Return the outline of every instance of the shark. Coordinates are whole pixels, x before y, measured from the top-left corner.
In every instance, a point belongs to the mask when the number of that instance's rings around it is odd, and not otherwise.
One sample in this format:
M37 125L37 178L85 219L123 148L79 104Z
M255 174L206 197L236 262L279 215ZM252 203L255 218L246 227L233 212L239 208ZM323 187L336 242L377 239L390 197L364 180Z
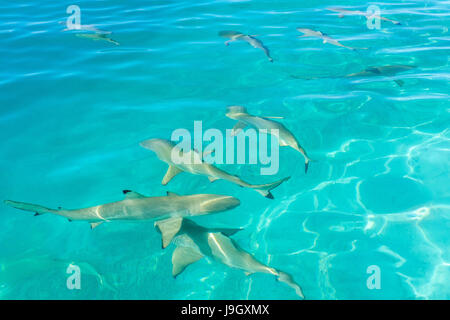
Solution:
M240 40L244 41L248 43L253 47L259 49L261 49L267 57L270 62L273 62L273 58L270 55L269 49L263 44L263 42L258 39L253 35L246 35L242 33L235 31L220 31L218 35L227 38L231 39L225 42L226 43L224 44L228 46L230 42Z
M80 31L89 31L102 34L111 34L111 31L106 31L98 29L95 25L84 25L81 24L77 25L73 25L75 26L71 28L67 27L61 31L64 31L62 32L74 30ZM67 22L65 21L59 21L59 24L68 26L67 25Z
M322 39L324 44L327 43L352 50L368 49L366 48L357 48L346 46L342 44L338 41L332 38L326 34L320 31L316 31L311 29L303 28L297 28L297 32L298 31L304 34L298 37L317 37L321 39Z
M208 194L199 194L179 196L173 196L172 192L167 192L167 196L149 197L130 190L122 190L125 196L123 200L81 209L52 209L39 205L7 200L3 201L7 205L25 211L35 212L35 216L47 213L53 214L65 217L71 221L86 221L90 223L92 229L106 221L121 220L130 220L132 221L158 219L166 219L172 217L182 217L195 216L216 213L232 209L240 204L240 200L231 196Z
M407 65L387 65L385 66L375 66L369 67L360 72L349 74L345 77L360 77L381 76L394 76L399 73L411 70L417 66ZM400 86L403 86L404 82L401 80L392 80Z
M248 126L250 126L260 130L266 130L270 133L274 129L278 130L278 138L281 146L288 146L301 153L305 159L305 173L307 173L310 160L306 152L302 147L294 135L282 124L276 121L272 120L272 118L281 118L279 117L260 117L249 114L244 106L228 106L226 115L227 117L238 121L232 130L232 134L235 135L239 133L243 129Z
M92 34L82 33L77 33L76 36L78 37L91 39L95 41L104 41L112 43L116 45L120 45L120 43L115 40L114 40L107 36L107 34L103 33L96 33Z
M186 172L197 175L203 175L208 177L211 182L221 179L234 183L242 187L250 188L267 198L274 199L271 190L275 188L291 177L287 177L273 183L254 185L244 181L236 175L232 175L221 169L204 161L201 155L195 150L184 150L169 140L155 138L143 141L139 144L144 148L148 149L156 153L158 158L169 165L169 167L162 181L162 185L167 185L175 176L182 172ZM189 160L187 161L175 161L175 155L181 159L182 158Z
M266 273L275 276L277 280L286 284L295 290L296 294L302 299L305 299L300 285L296 283L291 275L287 273L266 265L262 263L249 253L242 249L230 236L243 229L207 228L199 225L189 219L183 218L172 218L155 222L155 226L161 234L163 249L167 247L170 243L174 243L176 247L172 255L172 274L175 278L185 270L190 265L204 257L210 258L232 268L242 269L246 275L257 273Z
M344 76L324 76L308 77L310 76L305 77L294 75L290 75L290 77L295 79L310 80L322 79L326 78L333 79L339 79L343 77L351 78L364 77L374 77L379 76L392 77L400 73L408 71L412 69L416 68L416 66L410 65L387 65L383 66L370 66L359 72L348 74ZM396 79L392 81L394 81L397 85L402 86L404 85L404 80Z
M339 13L339 18L342 18L346 15L350 15L363 16L367 18L367 19L372 18L377 18L386 21L390 22L396 25L400 25L402 24L398 21L393 20L383 17L379 15L374 15L370 13L357 10L349 10L337 8L328 8L326 9L330 11Z

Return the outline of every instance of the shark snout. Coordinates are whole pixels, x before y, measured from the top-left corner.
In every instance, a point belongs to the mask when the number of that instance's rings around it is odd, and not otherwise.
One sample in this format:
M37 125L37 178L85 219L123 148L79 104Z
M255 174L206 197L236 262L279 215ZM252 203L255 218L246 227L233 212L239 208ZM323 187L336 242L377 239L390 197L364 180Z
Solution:
M167 141L166 140L154 138L155 139L150 139L140 142L140 146L141 146L144 148L154 151L164 147L167 143Z
M234 197L230 196L214 196L209 199L205 200L201 205L202 209L203 212L208 213L219 212L223 211L230 210L240 205L240 200Z

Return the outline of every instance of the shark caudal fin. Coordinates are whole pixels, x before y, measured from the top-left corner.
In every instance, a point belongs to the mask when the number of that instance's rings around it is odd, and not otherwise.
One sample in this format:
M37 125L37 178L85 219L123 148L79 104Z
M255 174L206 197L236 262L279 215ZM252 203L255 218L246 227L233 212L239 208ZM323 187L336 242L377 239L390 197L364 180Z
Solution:
M48 208L38 205L20 202L13 201L9 200L5 200L4 203L9 206L14 207L14 208L26 211L35 212L35 215L40 215L46 213L56 213L57 211L58 210Z
M281 282L285 283L294 289L296 293L301 299L305 299L301 287L293 280L292 276L287 273L280 271L278 271L278 276L277 280Z
M278 186L285 181L286 181L291 178L289 176L278 181L271 183L259 185L251 185L250 187L254 189L259 193L265 197L271 199L275 199L270 191Z

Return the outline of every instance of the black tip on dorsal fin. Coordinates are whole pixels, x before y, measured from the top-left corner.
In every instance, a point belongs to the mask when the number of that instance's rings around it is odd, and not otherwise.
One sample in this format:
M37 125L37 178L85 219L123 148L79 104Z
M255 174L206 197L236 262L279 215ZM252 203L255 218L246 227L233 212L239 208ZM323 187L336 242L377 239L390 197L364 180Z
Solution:
M123 192L122 190L123 194L126 194L133 191L129 190L123 190Z
M72 222L72 220L70 219L67 220L70 222Z
M62 207L60 206L59 205L58 210L62 210Z
M35 216L39 216L40 214L36 212L34 215Z

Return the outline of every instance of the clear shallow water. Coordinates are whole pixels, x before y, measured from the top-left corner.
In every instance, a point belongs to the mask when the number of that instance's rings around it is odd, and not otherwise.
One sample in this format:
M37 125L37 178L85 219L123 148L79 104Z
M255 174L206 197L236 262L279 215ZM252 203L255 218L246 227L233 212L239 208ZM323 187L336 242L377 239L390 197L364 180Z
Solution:
M0 199L13 199L55 207L78 208L119 200L123 189L131 189L149 195L162 195L168 190L180 193L222 193L239 197L242 206L228 212L196 219L202 225L246 228L232 238L263 262L293 274L308 299L450 299L449 200L449 60L450 44L449 1L378 2L384 16L403 22L398 26L382 21L382 30L368 30L363 17L350 16L340 19L326 8L337 4L325 1L241 1L147 1L79 1L83 22L109 31L120 45L80 38L63 30L58 21L65 21L68 2L41 1L39 7L27 0L1 3L0 42L0 131L3 137L0 150ZM171 256L173 246L161 251L159 234L153 229L153 222L135 223L118 222L105 224L92 231L87 225L51 215L36 216L0 205L0 298L5 299L39 298L204 299L296 299L294 291L269 275L257 274L247 277L240 271L204 259L192 265L175 280L171 275ZM240 188L223 180L210 184L205 177L182 174L164 188L160 182L167 168L153 153L138 146L139 141L153 137L168 138L175 128L193 128L193 120L202 120L204 128L230 129L235 123L224 116L226 105L243 104L252 114L285 116L284 124L296 135L314 162L305 176L302 157L290 149L280 148L280 170L276 177L259 177L259 167L246 165L225 167L250 181L268 181L287 176L293 177L274 191L275 200L264 199L251 190ZM418 67L394 77L405 81L402 87L386 77L344 78L346 74L358 72L370 66L409 64ZM275 63L269 63L262 52L238 41L226 47L217 32L230 29L257 35L271 51ZM370 48L354 52L310 38L299 39L296 26L320 30L351 46ZM73 262L82 268L82 290L67 290L65 269ZM368 290L366 269L373 264L381 269L381 290ZM367 5L347 0L338 4L349 9L366 11Z

